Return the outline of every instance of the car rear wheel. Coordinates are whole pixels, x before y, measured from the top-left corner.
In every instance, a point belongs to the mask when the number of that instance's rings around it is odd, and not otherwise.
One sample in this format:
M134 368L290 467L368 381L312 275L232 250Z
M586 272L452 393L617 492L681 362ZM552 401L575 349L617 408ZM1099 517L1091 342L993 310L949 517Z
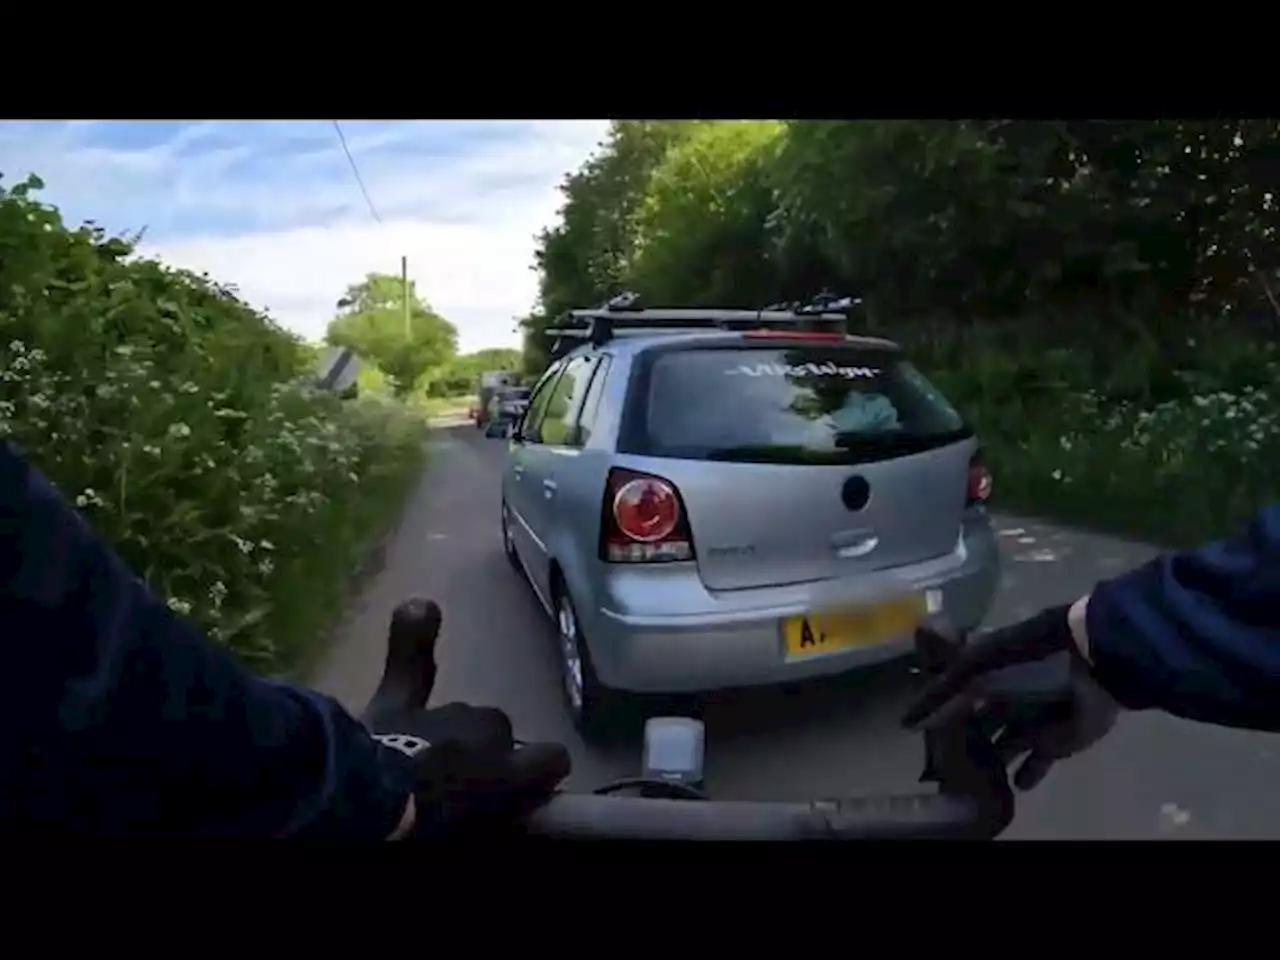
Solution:
M604 687L596 674L574 605L563 584L558 582L555 589L554 602L557 642L561 671L561 684L567 709L573 724L586 741L601 741L616 732L622 699L616 692Z
M508 561L517 572L524 573L517 553L510 525L510 511L504 500L501 506L501 533L504 552Z

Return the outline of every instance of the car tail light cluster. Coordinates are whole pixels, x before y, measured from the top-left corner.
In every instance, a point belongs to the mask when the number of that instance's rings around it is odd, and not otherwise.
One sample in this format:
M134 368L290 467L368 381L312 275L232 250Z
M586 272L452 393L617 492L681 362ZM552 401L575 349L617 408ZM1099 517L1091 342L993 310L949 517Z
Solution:
M682 499L675 485L660 477L635 471L614 468L610 470L606 484L602 516L601 559L616 563L648 563L692 560L694 556L692 537Z
M971 506L985 504L991 496L993 485L992 475L983 462L981 457L975 454L970 463L968 474L968 488L967 505Z

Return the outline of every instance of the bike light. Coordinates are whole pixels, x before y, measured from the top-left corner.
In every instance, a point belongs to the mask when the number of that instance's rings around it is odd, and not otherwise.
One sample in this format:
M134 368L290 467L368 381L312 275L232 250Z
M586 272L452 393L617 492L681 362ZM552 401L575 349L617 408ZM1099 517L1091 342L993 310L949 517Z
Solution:
M643 778L673 782L696 787L702 784L705 740L705 730L702 721L684 717L655 717L646 721L644 735L643 766Z

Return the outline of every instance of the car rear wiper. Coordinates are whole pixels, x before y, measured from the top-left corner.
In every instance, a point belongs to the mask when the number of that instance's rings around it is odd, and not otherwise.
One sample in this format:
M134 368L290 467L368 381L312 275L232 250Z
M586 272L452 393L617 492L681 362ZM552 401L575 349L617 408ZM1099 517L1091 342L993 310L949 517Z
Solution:
M922 451L946 445L968 437L971 433L966 428L942 433L920 434L895 432L867 433L856 431L846 431L835 433L832 443L840 449L854 451Z
M717 448L704 454L703 459L714 461L731 461L792 464L797 463L829 463L836 451L826 451L801 445L770 445L745 445Z

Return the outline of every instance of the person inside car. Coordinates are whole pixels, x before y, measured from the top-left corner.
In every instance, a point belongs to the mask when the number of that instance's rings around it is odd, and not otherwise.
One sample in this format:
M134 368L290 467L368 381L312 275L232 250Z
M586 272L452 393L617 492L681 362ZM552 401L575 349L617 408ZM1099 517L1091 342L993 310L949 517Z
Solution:
M334 700L304 687L256 678L149 591L49 482L6 442L0 445L0 627L9 657L0 679L0 832L115 835L168 834L368 840L449 834L492 818L511 818L541 799L570 771L564 747L539 744L515 750L510 720L501 711L458 704L382 718L376 738Z

